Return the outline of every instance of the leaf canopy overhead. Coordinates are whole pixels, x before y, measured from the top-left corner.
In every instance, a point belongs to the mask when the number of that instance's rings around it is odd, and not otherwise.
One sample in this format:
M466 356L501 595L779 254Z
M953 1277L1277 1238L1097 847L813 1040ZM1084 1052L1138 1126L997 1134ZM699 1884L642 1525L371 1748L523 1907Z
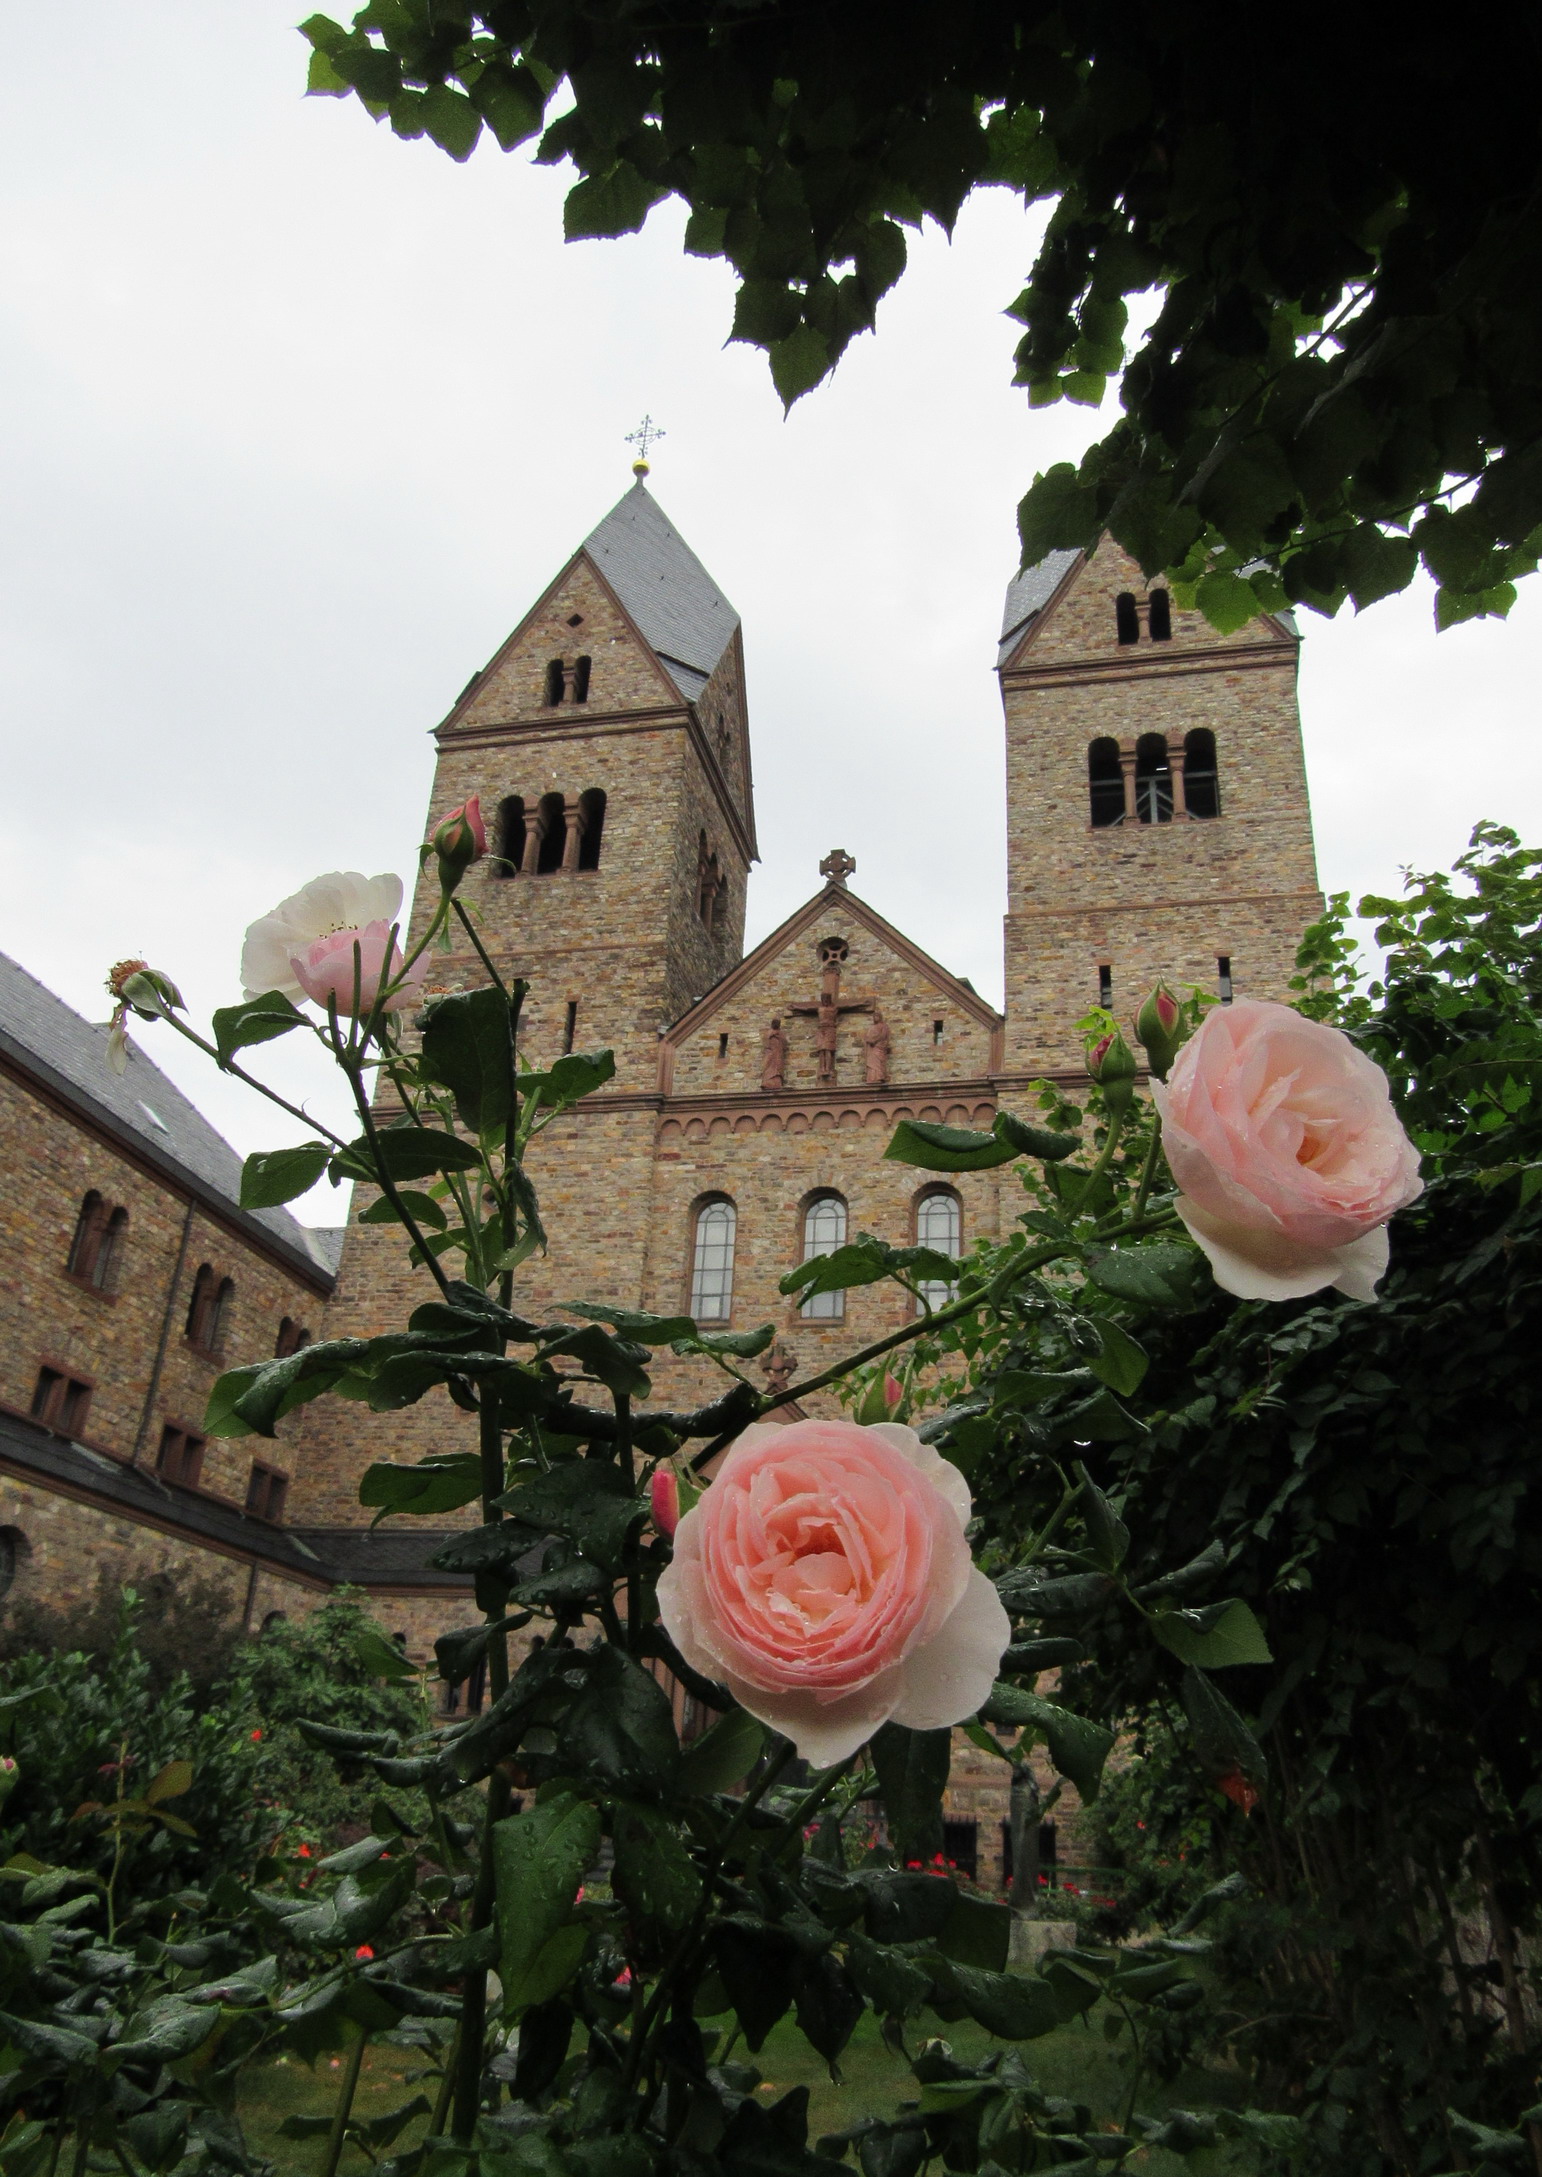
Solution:
M307 21L313 92L358 96L396 131L468 158L485 128L505 150L538 137L537 160L577 167L565 214L569 239L631 232L669 195L689 205L686 250L732 263L740 281L731 337L765 348L777 390L788 405L823 380L906 267L906 228L952 223L973 189L996 185L1055 203L1037 261L1009 310L1023 325L1015 375L1033 403L1097 402L1120 374L1124 414L1083 459L1038 477L1019 508L1025 558L1091 542L1104 529L1223 628L1289 602L1359 609L1407 585L1421 559L1437 583L1440 624L1505 610L1542 549L1542 304L1536 37L1528 17L1442 19L1437 30L1344 11L1316 36L1235 34L1202 12L987 0L945 9L906 0L878 17L846 0L812 10L768 0L592 7L562 0L377 0L346 27L318 14ZM1159 306L1143 339L1128 338L1129 303L1154 290Z

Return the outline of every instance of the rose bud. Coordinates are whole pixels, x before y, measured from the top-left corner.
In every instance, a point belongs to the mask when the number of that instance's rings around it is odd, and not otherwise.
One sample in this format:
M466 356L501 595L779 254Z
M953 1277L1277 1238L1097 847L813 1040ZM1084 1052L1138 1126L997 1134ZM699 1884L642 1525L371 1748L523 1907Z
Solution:
M18 1764L12 1756L0 1757L0 1804L4 1803L20 1780Z
M1133 1099L1137 1064L1120 1031L1114 1030L1100 1038L1086 1049L1086 1066L1090 1077L1103 1091L1106 1108L1111 1118L1121 1118L1128 1110Z
M445 893L454 892L467 868L487 853L487 838L478 796L474 795L446 816L432 834L431 846L438 859L441 885Z
M665 1539L673 1539L680 1518L678 1481L673 1469L662 1465L654 1469L650 1483L650 1508L654 1527Z
M1181 1029L1182 1016L1179 1001L1165 985L1159 984L1141 1007L1134 1024L1136 1038L1147 1054L1149 1071L1156 1079L1165 1080L1177 1051L1185 1039Z

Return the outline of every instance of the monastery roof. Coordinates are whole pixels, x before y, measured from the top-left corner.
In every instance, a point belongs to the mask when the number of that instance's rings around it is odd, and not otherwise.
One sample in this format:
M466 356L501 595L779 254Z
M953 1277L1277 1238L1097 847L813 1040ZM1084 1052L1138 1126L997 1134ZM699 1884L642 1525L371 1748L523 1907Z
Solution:
M1054 550L1040 561L1021 570L1009 584L1005 598L998 663L1004 665L1028 624L1046 605L1070 568L1080 555L1076 547Z
M590 555L687 700L697 697L739 627L739 615L639 479L587 538L583 549Z
M164 1173L208 1200L236 1224L259 1227L261 1242L287 1256L316 1283L330 1283L341 1252L342 1230L313 1231L282 1209L241 1210L239 1203L242 1158L161 1070L129 1039L127 1071L118 1075L106 1064L107 1025L88 1022L12 959L0 953L0 1054Z

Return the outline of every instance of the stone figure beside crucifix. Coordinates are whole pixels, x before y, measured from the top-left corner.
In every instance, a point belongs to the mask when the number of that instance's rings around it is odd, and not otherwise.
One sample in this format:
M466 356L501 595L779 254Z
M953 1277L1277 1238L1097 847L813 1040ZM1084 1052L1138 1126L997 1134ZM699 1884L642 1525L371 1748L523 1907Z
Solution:
M849 944L844 938L833 937L820 940L821 989L816 1001L792 1004L790 1013L812 1017L814 1021L818 1087L834 1087L837 1082L836 1066L840 1020L844 1014L875 1011L873 998L843 999L840 993L841 968L849 953Z

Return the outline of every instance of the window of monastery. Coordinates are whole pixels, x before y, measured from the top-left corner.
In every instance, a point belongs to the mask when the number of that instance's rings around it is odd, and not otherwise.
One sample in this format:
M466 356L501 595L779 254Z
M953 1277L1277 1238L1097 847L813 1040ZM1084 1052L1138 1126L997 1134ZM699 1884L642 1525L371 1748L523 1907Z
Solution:
M957 1260L962 1247L962 1211L959 1197L951 1189L932 1187L917 1197L915 1212L915 1244L932 1248ZM928 1306L934 1309L946 1305L955 1295L955 1285L941 1280L929 1280L921 1283L918 1289Z
M1184 744L1184 774L1185 800L1188 813L1193 818L1216 818L1220 813L1219 785L1216 744L1213 732L1205 728L1196 728L1187 733Z
M68 1275L97 1292L109 1293L115 1291L128 1222L128 1211L122 1207L110 1208L99 1192L92 1190L83 1198L66 1264Z
M553 792L542 796L539 805L541 833L535 871L538 875L551 874L560 869L563 863L566 839L565 801L561 793Z
M1171 639L1172 631L1170 592L1164 588L1158 588L1149 594L1148 622L1150 638L1155 641L1166 641Z
M842 1197L833 1192L824 1192L811 1197L804 1210L802 1260L806 1262L834 1252L846 1242L848 1217L847 1206ZM845 1295L841 1290L817 1294L804 1303L800 1313L805 1319L835 1321L843 1320Z
M696 1215L693 1250L690 1313L697 1322L725 1321L731 1313L736 1232L736 1207L726 1197L715 1197L702 1204Z
M310 1331L286 1315L281 1321L274 1349L275 1358L287 1357L307 1346L313 1341Z
M1093 827L1100 828L1122 824L1125 814L1124 780L1118 743L1113 737L1103 736L1094 740L1088 748L1088 772L1090 820Z
M576 703L585 703L589 697L592 661L588 655L577 657L574 669L573 684L573 698Z
M31 1404L31 1415L45 1427L58 1434L72 1438L78 1437L83 1427L91 1395L92 1384L65 1371L45 1365L40 1369Z
M496 818L492 875L499 880L510 877L521 869L525 844L525 804L522 795L509 795L500 802Z
M156 1464L158 1473L166 1480L191 1488L197 1487L200 1481L205 1445L204 1437L175 1424L166 1424L163 1428Z
M4 1600L13 1589L23 1560L30 1555L30 1546L22 1530L14 1526L0 1527L0 1601Z
M256 1516L274 1523L281 1521L288 1485L288 1476L281 1471L260 1461L253 1461L246 1495L245 1509Z
M554 707L562 703L565 690L565 669L563 661L559 658L550 660L545 669L543 692L544 706Z
M1218 956L1217 963L1218 975L1217 979L1220 1002L1224 1005L1232 1004L1233 997L1233 987L1232 964L1230 956Z
M1125 592L1119 594L1115 603L1117 639L1120 645L1131 645L1138 642L1140 630L1138 606L1133 594Z
M591 788L580 795L581 834L577 865L580 870L595 870L599 868L607 802L606 794L603 789Z
M234 1280L217 1278L211 1266L205 1262L196 1273L187 1317L185 1334L188 1344L209 1357L216 1358L222 1354L229 1330L235 1295Z
M1148 733L1139 738L1136 751L1136 802L1139 821L1146 824L1170 822L1173 812L1173 786L1166 736L1158 733Z

